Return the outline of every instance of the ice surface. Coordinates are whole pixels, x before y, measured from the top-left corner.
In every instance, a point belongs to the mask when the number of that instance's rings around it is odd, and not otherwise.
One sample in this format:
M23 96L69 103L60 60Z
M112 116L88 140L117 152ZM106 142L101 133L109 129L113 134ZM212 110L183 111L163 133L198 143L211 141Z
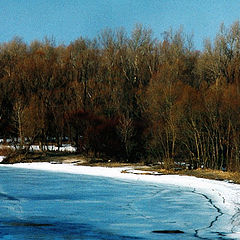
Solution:
M169 175L147 175L128 173L123 173L126 171L130 171L133 169L129 167L119 168L93 167L85 166L77 166L73 164L62 164L40 163L18 163L20 164L8 165L7 166L16 168L21 168L68 173L73 174L81 174L99 176L107 177L130 180L138 181L142 181L151 183L155 183L178 186L187 188L191 191L201 194L207 198L216 208L220 212L229 218L228 226L223 226L227 231L232 233L230 237L236 239L240 239L240 216L240 185L226 182L222 181L211 180L193 177L189 176ZM1 165L0 166L6 166L7 165Z
M217 223L211 224L219 214L203 196L182 187L121 179L94 176L71 174L4 167L0 167L0 239L14 240L19 239L73 239L96 240L102 239L117 240L131 240L135 239L148 240L190 240L199 238L210 239L223 239L217 232L228 232ZM161 230L182 231L182 234L162 234L152 232Z

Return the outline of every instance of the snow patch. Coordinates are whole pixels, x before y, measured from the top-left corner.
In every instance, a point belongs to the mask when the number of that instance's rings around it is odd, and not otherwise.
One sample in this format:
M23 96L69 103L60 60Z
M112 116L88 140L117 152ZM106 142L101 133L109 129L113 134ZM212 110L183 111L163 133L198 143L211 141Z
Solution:
M76 148L72 146L69 144L63 144L62 146L58 148L58 147L54 145L44 146L44 150L53 151L59 151L72 152L76 152ZM30 148L31 151L40 151L40 149L39 145L32 145Z

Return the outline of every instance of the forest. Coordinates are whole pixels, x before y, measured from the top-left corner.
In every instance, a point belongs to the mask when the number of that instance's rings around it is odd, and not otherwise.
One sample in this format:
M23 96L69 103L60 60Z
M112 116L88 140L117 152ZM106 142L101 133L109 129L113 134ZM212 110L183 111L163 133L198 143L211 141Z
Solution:
M188 162L198 167L202 166L213 169L226 169L230 171L240 171L240 23L236 22L228 27L222 24L214 41L206 40L203 51L195 50L192 38L181 29L175 31L171 30L164 32L162 40L155 39L151 30L138 23L129 35L122 29L106 29L93 40L81 37L67 45L56 45L54 40L48 39L34 41L28 44L18 37L0 44L0 138L5 140L10 139L22 150L28 152L32 144L37 143L44 150L42 146L53 143L60 147L66 141L77 148L77 153L112 159L116 161L156 163L162 162L167 169L177 162Z

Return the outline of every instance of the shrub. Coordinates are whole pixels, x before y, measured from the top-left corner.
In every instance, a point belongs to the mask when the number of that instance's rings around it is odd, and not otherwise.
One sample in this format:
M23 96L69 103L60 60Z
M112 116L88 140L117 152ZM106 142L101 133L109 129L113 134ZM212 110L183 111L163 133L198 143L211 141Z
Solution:
M170 170L174 168L174 160L171 158L165 158L164 161L164 167L166 170Z
M7 156L13 153L15 151L13 149L7 146L0 146L0 156Z

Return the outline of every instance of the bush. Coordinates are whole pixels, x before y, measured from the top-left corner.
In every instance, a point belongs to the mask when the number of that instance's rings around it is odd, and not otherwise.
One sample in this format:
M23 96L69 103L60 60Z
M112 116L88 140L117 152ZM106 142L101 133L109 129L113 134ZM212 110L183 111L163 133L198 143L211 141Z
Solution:
M164 161L164 167L166 170L170 170L174 168L174 160L171 158L165 158Z
M0 156L7 156L13 153L15 151L11 148L6 146L1 146L0 149Z

